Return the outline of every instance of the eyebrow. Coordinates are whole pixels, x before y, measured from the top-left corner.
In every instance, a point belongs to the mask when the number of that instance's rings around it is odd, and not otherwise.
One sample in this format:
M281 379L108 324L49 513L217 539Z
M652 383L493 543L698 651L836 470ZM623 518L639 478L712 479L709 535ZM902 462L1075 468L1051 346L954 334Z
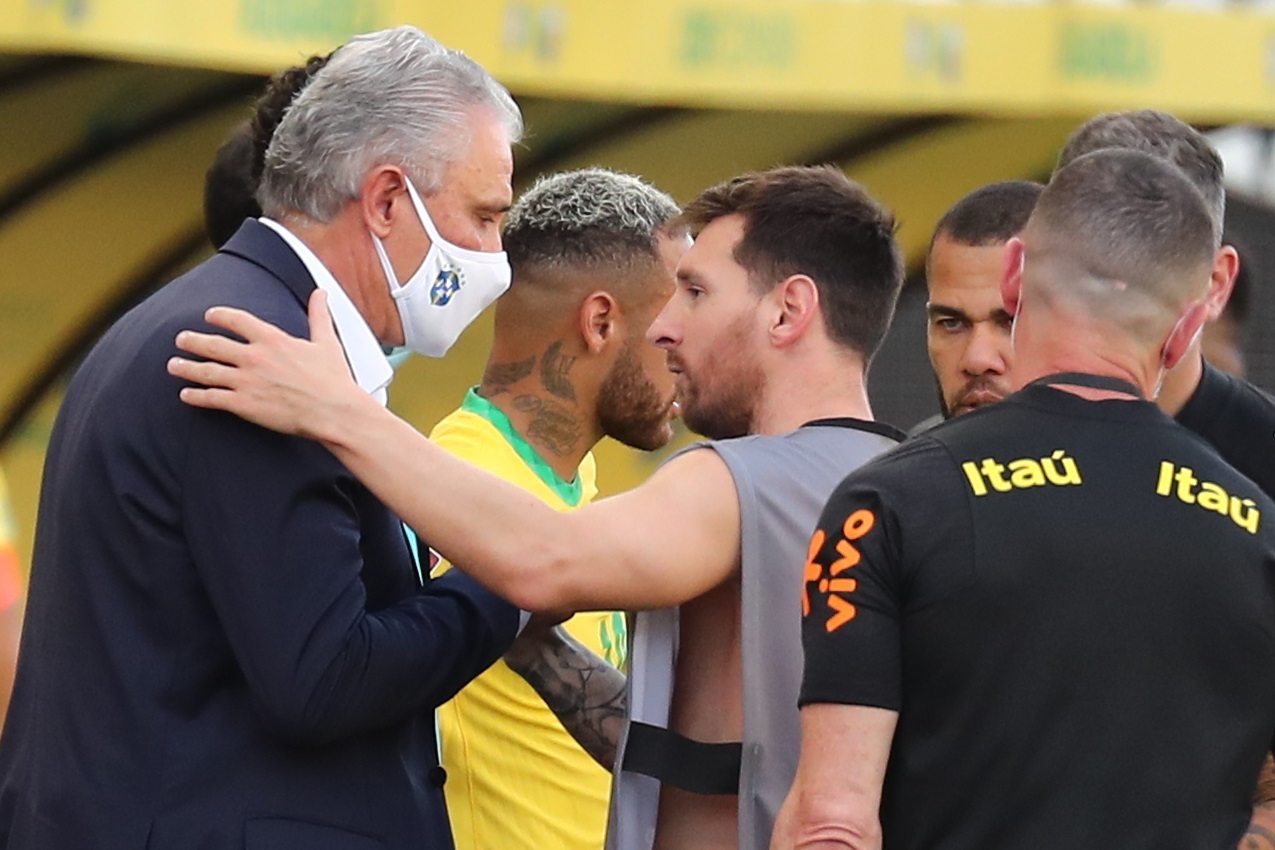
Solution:
M952 318L971 323L975 321L965 312L949 305L931 303L927 305L926 311L929 319L940 318ZM992 311L989 316L990 319L998 320L1009 319L1010 315L1004 308L1000 307Z
M969 316L964 312L956 308L941 304L929 303L926 309L927 316L932 319L937 318L953 318L965 321L970 321Z
M702 277L693 270L678 268L676 272L676 277L679 282L690 284L702 285L703 281Z

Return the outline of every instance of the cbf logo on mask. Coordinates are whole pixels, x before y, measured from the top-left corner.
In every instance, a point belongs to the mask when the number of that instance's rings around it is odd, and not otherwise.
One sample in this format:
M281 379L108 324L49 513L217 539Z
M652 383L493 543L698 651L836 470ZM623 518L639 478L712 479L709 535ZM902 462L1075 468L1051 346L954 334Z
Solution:
M452 268L444 268L439 274L437 279L430 291L430 302L435 306L445 306L451 301L453 296L461 289L464 283L463 273L459 270Z
M406 186L414 208L432 244L421 265L406 282L400 284L379 237L371 236L401 319L407 349L427 356L441 357L449 350L464 330L510 286L511 272L505 252L473 251L451 243L441 237L413 184L408 179Z

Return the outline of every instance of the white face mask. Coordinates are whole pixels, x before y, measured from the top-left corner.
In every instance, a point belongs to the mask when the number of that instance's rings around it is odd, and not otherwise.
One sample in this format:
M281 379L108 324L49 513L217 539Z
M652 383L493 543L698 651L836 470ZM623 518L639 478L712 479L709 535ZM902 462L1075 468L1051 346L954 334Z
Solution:
M421 265L408 281L400 285L380 238L371 235L399 313L407 349L423 355L440 358L448 351L466 328L510 286L511 272L505 252L485 252L466 249L448 242L440 236L410 179L406 184L411 201L432 244Z

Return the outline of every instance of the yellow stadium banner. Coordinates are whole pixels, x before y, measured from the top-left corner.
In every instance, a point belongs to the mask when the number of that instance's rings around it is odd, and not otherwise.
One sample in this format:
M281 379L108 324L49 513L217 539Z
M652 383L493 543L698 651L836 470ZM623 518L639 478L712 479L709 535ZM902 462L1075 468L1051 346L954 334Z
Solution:
M1194 10L1177 7L965 2L956 5L898 0L527 0L236 0L177 3L170 0L10 0L0 6L0 50L63 51L264 72L331 49L353 33L409 22L470 53L517 92L605 100L733 107L1058 114L1152 105L1201 121L1261 120L1275 117L1275 16L1256 9Z

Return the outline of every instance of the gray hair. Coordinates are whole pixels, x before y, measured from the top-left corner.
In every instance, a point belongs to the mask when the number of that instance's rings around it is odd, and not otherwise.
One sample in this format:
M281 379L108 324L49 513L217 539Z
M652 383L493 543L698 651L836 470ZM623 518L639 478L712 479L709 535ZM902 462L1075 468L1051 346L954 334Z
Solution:
M1215 243L1220 244L1225 212L1225 192L1223 182L1223 165L1220 155L1203 134L1171 114L1154 110L1137 110L1101 114L1090 119L1069 137L1060 155L1055 173L1079 157L1102 149L1116 149L1140 151L1169 162L1178 167L1200 193L1207 204L1213 223Z
M670 231L670 222L681 212L672 197L635 176L598 167L543 176L517 200L506 216L502 241L516 275L533 270L613 269L659 258L658 234Z
M354 37L335 52L328 63L296 97L277 128L267 150L258 199L265 214L274 217L293 211L318 221L330 221L348 201L358 197L363 182L374 167L388 163L404 168L424 195L437 189L444 169L462 153L468 140L468 116L474 107L487 106L501 119L513 144L522 137L522 117L507 90L467 55L447 48L415 27L403 26Z

